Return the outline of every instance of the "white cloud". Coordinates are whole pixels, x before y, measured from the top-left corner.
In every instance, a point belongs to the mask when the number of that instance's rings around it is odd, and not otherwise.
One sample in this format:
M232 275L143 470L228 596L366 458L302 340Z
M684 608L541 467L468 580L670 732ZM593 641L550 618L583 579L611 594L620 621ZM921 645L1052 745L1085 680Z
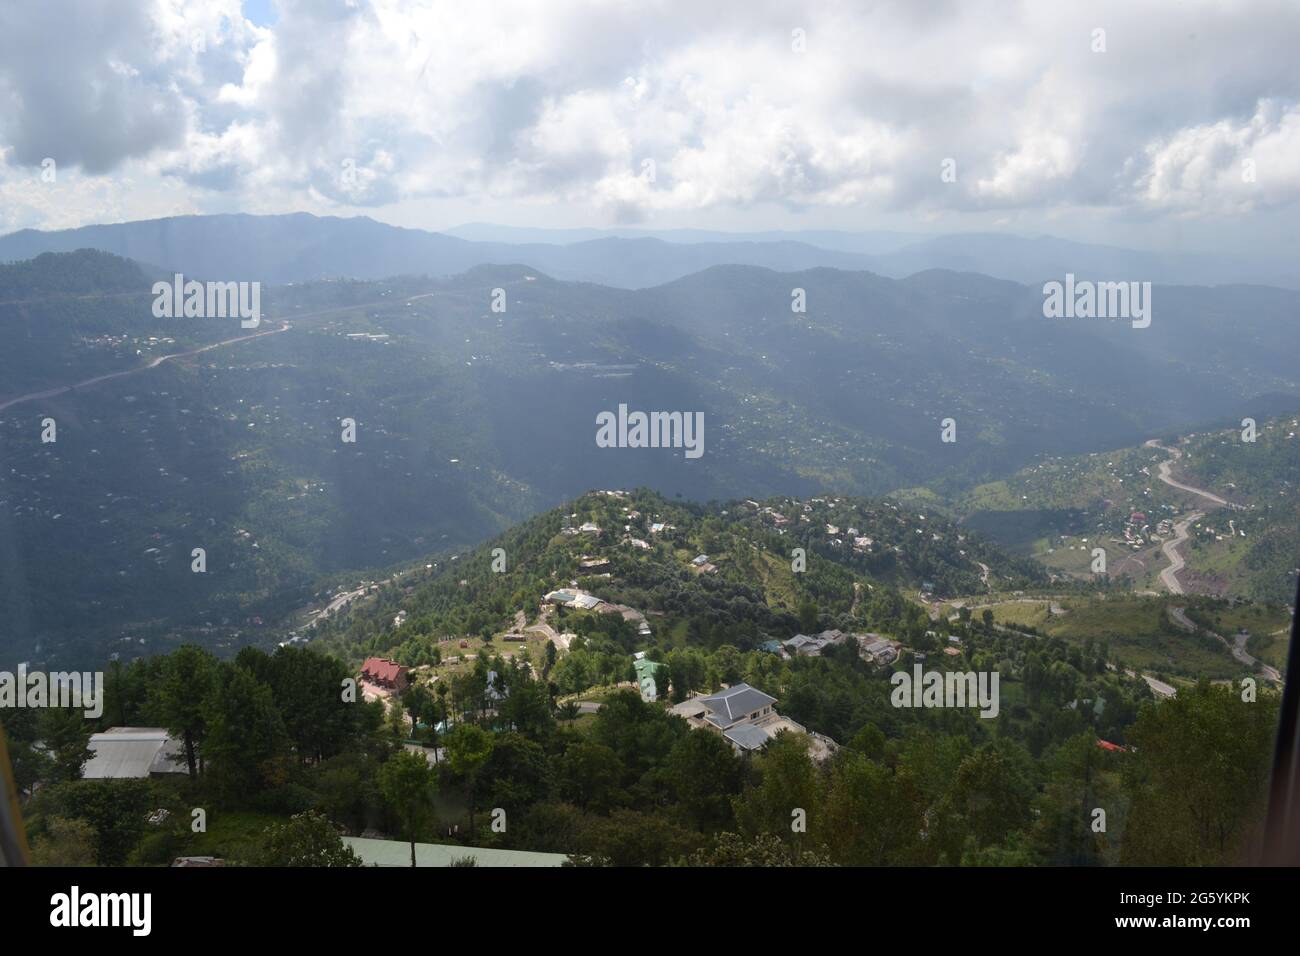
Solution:
M583 210L590 219L718 212L759 206L909 214L920 221L974 214L1053 217L1083 207L1173 217L1203 210L1243 215L1296 200L1300 82L1291 64L1300 34L1300 9L1281 0L1255 0L1235 6L1170 0L1138 6L1116 0L1086 5L931 2L867 7L851 2L589 3L576 0L495 0L491 3L283 0L273 29L244 21L237 0L155 0L115 24L110 15L120 4L87 0L77 17L57 2L7 7L0 22L0 147L6 150L0 190L28 177L43 156L55 155L107 199L79 211L90 222L108 205L139 217L166 197L180 208L247 208L341 212L451 198ZM2 213L8 225L63 223L79 214L29 202ZM1092 28L1107 29L1107 53L1090 51ZM957 183L940 182L940 162L956 159ZM1243 158L1256 160L1257 182L1240 182ZM790 49L794 28L806 30L806 53ZM49 55L60 43L79 54L71 60Z
M1249 120L1237 124L1228 119L1188 128L1144 147L1145 165L1135 184L1138 197L1149 207L1181 212L1212 215L1249 212L1261 205L1279 205L1300 199L1300 106L1265 100Z

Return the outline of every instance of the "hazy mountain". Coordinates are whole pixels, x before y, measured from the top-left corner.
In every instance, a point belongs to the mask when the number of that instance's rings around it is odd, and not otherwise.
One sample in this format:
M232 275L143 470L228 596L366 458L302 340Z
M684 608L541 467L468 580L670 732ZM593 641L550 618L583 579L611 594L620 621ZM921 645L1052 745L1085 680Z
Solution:
M950 235L924 239L898 249L871 257L868 268L886 275L902 277L932 268L975 272L1028 284L1063 278L1069 272L1081 279L1120 281L1147 281L1164 284L1217 285L1238 283L1272 285L1293 289L1300 289L1300 270L1292 260L1244 259L1187 252L1154 252L1075 242L1049 236L1026 237L991 233Z
M926 237L922 234L891 231L854 232L831 230L777 230L738 232L696 229L645 229L625 228L604 230L591 228L564 229L533 227L513 227L484 223L471 223L445 230L447 235L478 242L567 244L603 238L649 238L671 243L754 243L791 242L816 246L822 249L871 255L895 251Z
M865 268L865 258L852 253L821 249L800 242L703 242L672 244L653 238L600 238L572 244L473 242L438 233L394 227L366 218L341 219L306 215L254 216L240 214L178 217L50 232L25 230L0 238L0 261L26 259L45 251L66 252L89 247L195 276L281 283L339 277L374 279L397 275L451 276L481 264L525 263L558 278L631 288L659 284L719 263L739 263L787 270L826 266L850 269Z
M1192 254L1161 254L1040 237L988 234L962 234L927 238L887 232L786 231L739 234L696 230L626 231L519 229L479 225L460 227L449 234L394 227L366 218L317 217L302 213L272 216L232 215L185 216L47 232L26 229L0 238L0 261L28 259L42 252L94 248L191 275L281 283L340 277L375 279L395 275L450 276L482 264L525 263L555 278L629 288L643 288L668 282L716 265L749 265L785 271L825 267L902 277L933 269L974 272L1034 285L1073 273L1081 278L1196 284L1254 283L1300 289L1300 270L1287 261L1236 260Z

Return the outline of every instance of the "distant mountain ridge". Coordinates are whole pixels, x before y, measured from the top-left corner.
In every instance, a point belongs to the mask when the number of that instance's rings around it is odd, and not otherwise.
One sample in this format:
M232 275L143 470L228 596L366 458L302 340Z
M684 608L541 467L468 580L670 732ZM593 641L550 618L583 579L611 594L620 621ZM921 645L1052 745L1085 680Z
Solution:
M882 232L778 231L733 234L699 230L627 231L512 229L474 224L445 233L391 226L365 217L341 218L296 213L265 216L230 214L174 217L53 231L23 230L0 237L0 262L27 259L41 253L93 248L164 268L212 277L282 283L341 277L375 279L398 275L450 276L480 265L526 263L556 278L627 288L644 288L668 282L716 265L751 265L789 272L821 267L874 272L894 279L933 269L974 272L1028 284L1063 278L1067 272L1083 278L1208 285L1247 283L1300 289L1300 268L1285 260L1258 261L1187 253L1155 253L1058 239L986 233L924 236Z

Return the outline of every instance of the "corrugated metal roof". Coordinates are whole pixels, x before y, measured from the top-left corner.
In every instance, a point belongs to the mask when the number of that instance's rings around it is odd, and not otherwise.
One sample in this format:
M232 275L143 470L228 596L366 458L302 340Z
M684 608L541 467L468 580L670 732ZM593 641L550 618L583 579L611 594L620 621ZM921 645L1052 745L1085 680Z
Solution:
M742 723L724 732L724 736L745 750L755 750L760 748L770 739L768 734L764 729L753 724Z
M417 867L449 867L453 861L469 856L474 857L479 867L559 867L568 858L561 854L417 843L415 847ZM343 842L354 850L366 865L386 867L410 867L410 843L402 841L352 837L343 837Z
M187 768L181 759L182 747L180 742L170 737L165 729L122 727L91 735L88 746L93 755L86 764L83 773L84 779L141 779L156 774L187 773Z

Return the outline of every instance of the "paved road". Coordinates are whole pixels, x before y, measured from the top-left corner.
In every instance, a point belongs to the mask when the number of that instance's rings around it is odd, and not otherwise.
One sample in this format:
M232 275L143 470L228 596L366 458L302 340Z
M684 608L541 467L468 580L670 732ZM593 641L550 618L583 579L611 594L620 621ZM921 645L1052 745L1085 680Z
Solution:
M1173 457L1159 464L1159 479L1171 486L1206 499L1216 505L1221 506L1229 505L1226 500L1204 489L1198 488L1184 484L1172 478L1171 471L1173 464L1183 456L1181 450L1163 445L1158 440L1152 439L1145 442L1146 446L1160 449L1169 453Z
M137 374L157 367L167 361L189 357L234 344L291 330L292 326L288 321L282 321L282 325L278 328L238 336L193 349L156 357L146 364L98 376L73 384L35 392L0 401L0 412L19 404L52 397L72 391L92 387L103 382ZM291 317L296 321L311 318L354 311L375 303L360 303L309 312L295 314Z
M1176 696L1176 688L1146 673L1140 675L1142 679L1146 682L1154 694L1159 697L1172 697ZM1131 677L1139 676L1136 672L1131 669L1126 669L1125 673Z
M0 404L0 412L14 405L55 396L79 389L90 387L103 382L139 373L157 367L167 361L196 355L232 344L286 331L292 327L286 322L279 328L240 336L181 352L156 357L146 364L123 370L98 376L70 385L62 386L9 399Z
M1189 538L1188 527L1204 516L1204 512L1199 511L1174 524L1175 538L1164 543L1161 549L1171 564L1160 572L1160 580L1171 594L1184 594L1184 590L1177 579L1177 575L1185 566L1185 561L1177 549ZM1157 439L1150 439L1144 445L1166 451L1172 457L1158 464L1158 478L1170 486L1203 498L1217 506L1227 506L1229 502L1207 490L1182 483L1173 478L1171 474L1172 465L1182 457L1181 449L1163 445Z
M1196 511L1174 525L1175 538L1162 543L1162 551L1170 562L1169 566L1160 572L1160 579L1171 594L1184 594L1184 590L1176 575L1185 567L1185 560L1176 549L1189 538L1188 527L1203 517L1205 513Z
M1257 670L1269 679L1280 684L1282 680L1280 672L1275 668L1261 662L1246 651L1248 636L1238 635L1231 641L1217 633L1206 629L1206 631L1225 645L1236 660L1253 670ZM1169 616L1179 626L1191 632L1198 630L1198 626L1186 615L1184 607L1169 607Z

